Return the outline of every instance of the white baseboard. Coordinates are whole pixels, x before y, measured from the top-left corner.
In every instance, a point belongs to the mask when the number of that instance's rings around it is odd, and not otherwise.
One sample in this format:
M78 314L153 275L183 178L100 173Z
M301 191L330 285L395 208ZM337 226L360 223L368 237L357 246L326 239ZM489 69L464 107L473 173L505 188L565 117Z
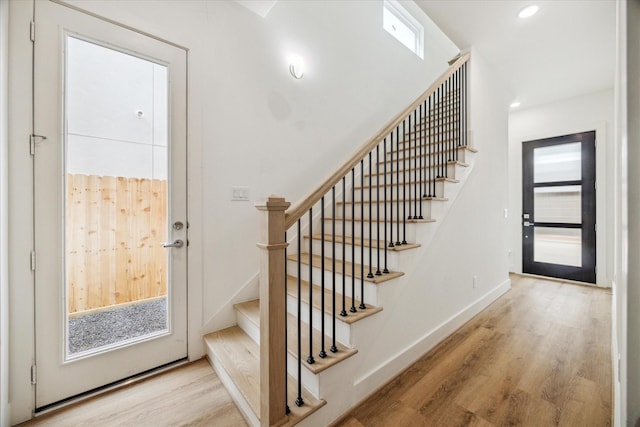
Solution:
M511 288L511 281L508 279L445 321L412 344L355 381L354 385L357 396L365 397L385 383L454 332Z

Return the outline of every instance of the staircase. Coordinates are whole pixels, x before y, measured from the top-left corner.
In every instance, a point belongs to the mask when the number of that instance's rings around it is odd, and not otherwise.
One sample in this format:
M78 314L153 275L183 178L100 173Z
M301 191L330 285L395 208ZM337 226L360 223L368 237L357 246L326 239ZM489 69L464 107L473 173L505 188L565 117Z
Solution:
M260 298L234 305L238 325L204 336L209 360L236 402L250 425L294 425L298 423L316 425L337 419L345 409L337 394L330 392L337 386L348 388L353 386L352 367L360 362L357 345L364 335L375 335L368 322L383 311L390 291L402 281L402 276L428 255L429 240L471 169L475 150L467 142L467 66L469 58L467 54L461 56L427 91L363 146L322 185L293 207L282 198L273 196L258 206L262 217ZM306 418L317 412L317 418Z

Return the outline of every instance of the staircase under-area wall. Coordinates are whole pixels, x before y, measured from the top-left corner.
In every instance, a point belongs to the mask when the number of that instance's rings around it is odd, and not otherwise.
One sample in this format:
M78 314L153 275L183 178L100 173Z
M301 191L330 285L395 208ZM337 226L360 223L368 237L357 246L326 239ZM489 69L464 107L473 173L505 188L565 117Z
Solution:
M418 357L416 343L401 346L393 357L377 357L373 343L394 343L403 332L402 325L394 325L394 310L402 310L399 300L412 298L414 289L425 284L409 279L434 249L430 243L472 170L476 151L470 144L468 125L468 75L469 53L460 57L428 90L362 147L324 183L294 207L282 198L273 196L258 206L262 217L260 299L236 304L237 325L205 336L208 358L251 425L325 425L335 420L356 403L350 393L358 387L360 399L372 392ZM423 333L433 347L442 338L442 329Z

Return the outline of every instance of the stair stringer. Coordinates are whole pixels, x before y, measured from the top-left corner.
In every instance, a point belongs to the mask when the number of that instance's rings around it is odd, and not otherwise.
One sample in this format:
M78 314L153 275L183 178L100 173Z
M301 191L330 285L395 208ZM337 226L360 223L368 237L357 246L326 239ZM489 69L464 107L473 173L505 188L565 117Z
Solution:
M419 307L412 307L408 310L415 310L414 314L407 314L407 305L412 303L417 306L416 300L429 298L429 282L442 283L443 279L419 276L420 267L429 260L430 254L439 248L433 242L439 238L452 210L456 209L456 202L464 190L468 180L472 177L477 155L469 153L466 160L469 165L462 175L455 176L459 183L447 183L445 196L448 200L443 202L434 223L418 224L416 234L416 241L422 247L401 253L401 271L406 274L402 277L379 285L377 302L384 310L361 323L351 330L351 345L359 351L348 360L322 374L318 385L319 397L328 402L323 408L302 421L299 425L305 426L328 425L405 369L424 353L428 351L478 313L510 288L509 279L497 284L452 315L432 313L432 318L425 322L426 326L407 338L398 332L406 328L406 322L420 323L424 317L419 314Z

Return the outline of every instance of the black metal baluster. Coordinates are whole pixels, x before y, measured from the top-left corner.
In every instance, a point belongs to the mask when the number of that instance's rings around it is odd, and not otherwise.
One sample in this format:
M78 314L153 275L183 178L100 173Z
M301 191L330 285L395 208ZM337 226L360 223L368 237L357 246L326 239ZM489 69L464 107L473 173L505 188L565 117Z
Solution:
M450 100L447 105L448 113L448 142L449 152L447 162L453 161L453 155L454 145L455 141L452 134L453 128L453 119L454 115L453 112L453 108L455 101L453 97L453 76L450 76L447 81L449 89L449 94ZM445 177L448 177L448 171L445 165Z
M335 185L332 188L332 343L330 351L335 354L338 350L336 344L336 208Z
M433 95L430 95L428 99L428 160L428 196L433 197L432 189L433 183L432 158L432 131L431 127L432 107L432 101Z
M343 262L342 269L342 308L340 312L341 317L347 316L345 299L346 287L346 179L344 176L342 179L342 195L343 199L342 212L342 258Z
M367 308L364 304L364 159L360 159L360 304L358 307L362 310ZM371 181L372 177L371 173L371 169L369 169L369 186L371 186ZM354 301L356 297L354 294L350 296ZM353 244L355 245L355 236L354 236Z
M376 167L376 232L377 244L376 248L377 258L377 269L375 275L378 276L382 275L380 268L380 184L379 167L380 163L379 150L379 143L376 147L376 160L377 158Z
M304 403L302 396L301 359L302 361L301 334L301 220L298 220L297 225L297 337L298 341L297 346L297 360L298 364L297 368L298 382L297 398L295 402L296 406L302 406Z
M421 120L423 124L421 129L420 136L420 182L419 187L420 191L418 196L420 197L419 204L419 212L418 219L424 219L422 209L423 211L423 203L422 198L426 197L424 178L425 173L423 172L425 160L423 155L427 154L422 151L426 151L424 135L426 134L427 118L426 105L421 104L421 114L422 118Z
M369 194L369 215L368 219L369 227L369 270L366 278L373 278L374 276L372 272L372 240L373 242L372 233L372 179L373 175L372 164L372 154L370 151L368 156L369 160L369 173L370 177ZM378 177L376 175L376 185L378 181ZM364 245L364 236L362 236L363 240ZM361 202L364 203L364 201Z
M419 139L420 132L421 132L424 125L421 121L420 124L420 129L417 128L414 134L415 142L414 163L414 219L419 219L418 212L419 195L418 182L418 167ZM416 108L414 111L414 120L417 124L416 118L418 109Z
M462 101L461 86L461 80L462 76L460 67L456 72L457 89L457 110L456 133L457 147L456 151L455 160L457 161L459 157L459 149L462 145L461 132L461 120L462 110L461 105Z
M351 222L352 226L351 231L351 238L352 260L351 262L352 266L352 304L349 311L353 313L357 312L355 305L355 244L356 246L355 237L355 166L352 170L352 190L351 195L352 203ZM346 295L343 294L343 306Z
M441 142L442 137L441 120L441 105L442 101L441 92L441 87L438 87L437 92L437 97L436 120L437 138L436 151L434 159L435 165L437 172L436 179L441 178L441 170L439 162L440 158Z
M427 98L423 102L423 110L425 113L425 127L424 131L422 135L422 139L424 147L424 152L422 157L423 161L421 163L421 171L425 169L421 177L422 198L428 197L428 180L427 176L428 174L426 170L427 164L427 146L428 142L427 136L430 131L428 121L429 114L427 108ZM421 210L420 216L422 220L423 219Z
M398 187L397 194L398 199L396 203L397 231L397 237L396 246L401 245L400 236L401 236L400 229L401 225L400 206L401 205L400 198L400 186L404 184L400 182L400 168L401 170L400 161L400 142L399 125L396 130L396 146L397 150L396 165L396 179ZM404 150L405 131L405 122L404 120L402 125L403 131L403 148ZM402 156L403 162L405 154L403 150L402 152ZM404 177L404 170L403 172L403 179Z
M394 202L393 193L394 184L393 179L393 150L394 135L393 130L391 131L390 142L390 188L389 186L390 195L389 212L390 220L388 224L390 231L390 237L388 247L393 248L394 247L393 230L393 206ZM399 150L397 154L399 156ZM385 176L386 178L386 171Z
M322 195L321 202L321 272L321 309L320 313L321 327L321 349L319 353L319 357L326 358L327 354L325 350L325 315L324 317L325 309L325 254L325 197ZM310 282L310 288L313 286ZM312 308L310 304L310 311Z
M416 194L416 198L420 198L423 193L422 186L422 154L423 144L422 135L424 128L426 125L426 118L423 111L422 104L418 105L421 126L420 131L416 136L418 141L419 152L418 157L419 158L418 165L419 163L418 172L418 191ZM422 214L422 203L418 202L419 209L416 213L416 218L421 218Z
M361 159L360 165L361 171L361 193L360 197L361 201L360 223L361 225L360 229L361 233L360 239L361 257L361 269L360 273L361 289L361 302L359 306L360 309L365 309L366 307L364 303L364 252L365 248L364 241L364 159ZM369 170L369 186L371 186L372 179L371 170ZM355 294L352 294L352 299L356 300L355 299Z
M417 131L417 125L414 121L414 128L412 133L410 133L408 140L408 161L409 165L408 174L408 179L409 180L405 179L405 187L408 186L409 191L409 195L408 200L405 197L405 207L408 201L409 211L408 220L413 219L411 208L412 208L411 203L411 159L412 155L411 150L411 145L412 139ZM411 112L409 115L409 129L412 129L411 122Z
M388 225L387 218L387 160L387 140L385 137L384 142L383 150L384 164L384 218L384 239L383 243L384 247L384 266L383 273L389 273L387 266L387 229Z
M407 244L406 237L406 220L409 218L410 220L410 211L407 218L407 196L406 198L407 180L406 178L407 174L407 148L405 142L406 142L407 134L403 132L403 203L403 214L402 218L403 228L403 239L401 244L405 245ZM411 133L411 116L409 113L408 120L409 120L408 127L410 133ZM404 131L404 125L407 119L403 120L403 130ZM410 144L411 135L409 133L409 148Z
M313 354L313 330L312 311L313 305L312 301L313 295L312 283L313 283L312 277L313 271L313 234L312 225L313 221L312 206L309 210L309 280L308 287L309 285L309 351L309 355L307 359L307 364L314 364L315 360ZM324 274L324 269L321 273Z

